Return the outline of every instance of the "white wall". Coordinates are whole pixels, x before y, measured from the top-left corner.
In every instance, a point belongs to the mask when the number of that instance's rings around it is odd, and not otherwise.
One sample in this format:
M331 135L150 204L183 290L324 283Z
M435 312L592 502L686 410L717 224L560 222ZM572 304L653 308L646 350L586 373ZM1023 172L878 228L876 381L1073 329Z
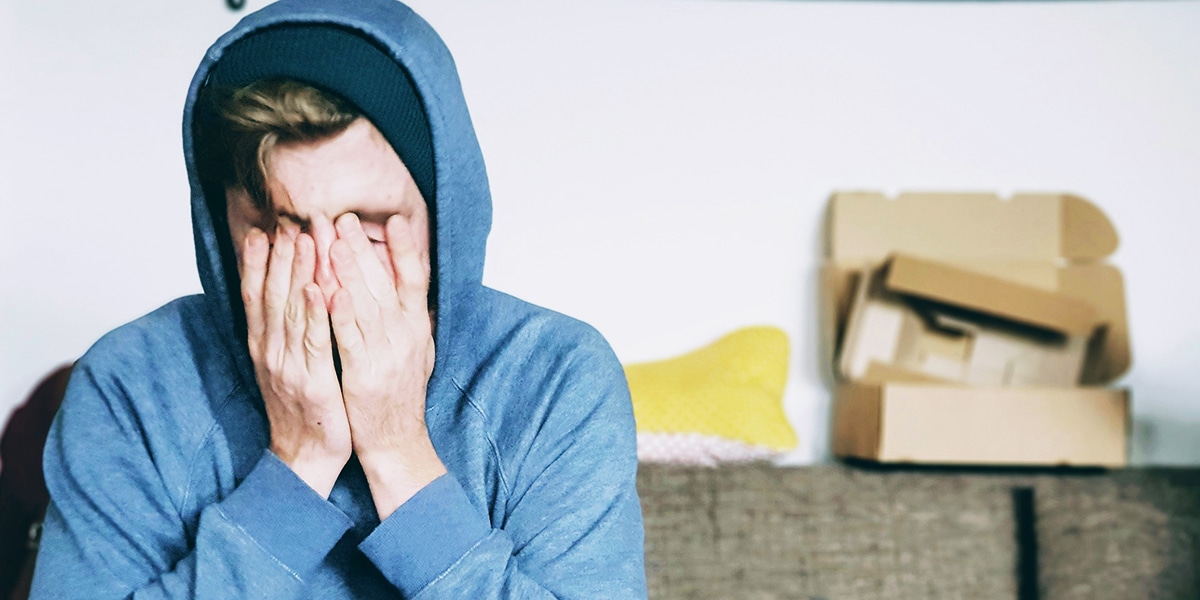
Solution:
M486 283L595 323L627 362L664 357L692 349L744 324L771 323L788 331L795 350L788 406L804 441L795 462L822 459L828 394L817 373L815 291L819 216L834 189L1067 190L1087 196L1106 210L1123 237L1114 260L1125 271L1136 366L1124 382L1135 390L1135 458L1140 464L1200 464L1200 286L1195 279L1200 262L1200 2L913 3L680 0L514 1L420 0L413 3L444 36L457 59L491 174L496 212ZM102 333L176 296L197 291L178 118L188 81L206 46L237 19L220 0L95 2L0 2L0 414L6 414L51 367L74 358Z

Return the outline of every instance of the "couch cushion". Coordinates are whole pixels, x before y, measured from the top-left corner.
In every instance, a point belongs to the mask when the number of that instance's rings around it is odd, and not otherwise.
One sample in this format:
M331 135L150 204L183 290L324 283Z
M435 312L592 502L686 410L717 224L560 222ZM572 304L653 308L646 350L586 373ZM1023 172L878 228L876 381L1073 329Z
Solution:
M986 477L951 477L899 472L860 471L833 467L794 469L753 466L707 469L643 465L638 476L645 518L647 575L651 598L828 599L882 600L895 598L1009 600L1016 597L1015 576L1016 555L1011 488Z
M779 468L762 465L701 468L642 465L638 478L646 525L646 566L651 598L857 600L906 598L937 599L1187 599L1200 598L1200 469L1172 469L1100 471L1061 470L1047 471L869 468L839 465L804 468ZM1033 506L1022 508L1016 498L1031 498Z

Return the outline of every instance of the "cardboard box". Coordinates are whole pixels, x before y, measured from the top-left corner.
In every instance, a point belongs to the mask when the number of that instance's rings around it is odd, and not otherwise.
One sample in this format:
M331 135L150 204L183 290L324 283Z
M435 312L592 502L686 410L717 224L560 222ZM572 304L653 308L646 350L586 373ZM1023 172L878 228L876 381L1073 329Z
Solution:
M1126 462L1129 412L1129 391L1105 387L1127 371L1130 361L1122 275L1104 261L1118 246L1114 227L1097 207L1080 197L1054 194L1021 194L1006 200L990 194L903 194L893 200L877 193L838 193L831 198L827 213L826 256L821 285L825 360L835 392L833 454L879 461L949 464L1123 466Z

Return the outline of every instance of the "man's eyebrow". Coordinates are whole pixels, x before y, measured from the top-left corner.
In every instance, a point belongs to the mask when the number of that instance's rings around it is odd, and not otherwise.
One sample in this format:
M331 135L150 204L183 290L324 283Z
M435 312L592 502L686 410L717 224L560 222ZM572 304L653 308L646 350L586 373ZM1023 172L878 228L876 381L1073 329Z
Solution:
M347 211L341 214L351 213L356 215L360 221L383 224L392 216L400 213L393 211ZM310 220L286 211L276 211L277 218L285 218L294 222L304 228L310 227Z
M276 211L277 218L285 218L294 222L304 228L310 227L310 220L302 218L297 215L283 211Z

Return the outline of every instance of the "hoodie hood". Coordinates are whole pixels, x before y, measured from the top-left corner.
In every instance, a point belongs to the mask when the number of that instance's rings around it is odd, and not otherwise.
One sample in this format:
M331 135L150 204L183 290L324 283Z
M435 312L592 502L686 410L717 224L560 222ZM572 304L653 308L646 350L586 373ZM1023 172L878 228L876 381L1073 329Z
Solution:
M183 138L190 188L194 239L198 269L208 307L219 327L224 328L243 378L253 390L254 376L246 345L237 274L225 218L223 197L207 197L197 171L193 126L197 98L230 46L259 31L284 25L325 26L363 36L406 72L423 106L432 147L433 197L425 197L431 214L431 246L433 305L438 307L435 339L438 366L452 359L450 338L455 335L456 317L481 289L486 240L491 224L491 201L483 159L473 128L452 57L435 31L409 8L392 0L282 0L246 17L209 48L190 85L183 117ZM371 78L372 71L357 64L361 70L357 76Z

